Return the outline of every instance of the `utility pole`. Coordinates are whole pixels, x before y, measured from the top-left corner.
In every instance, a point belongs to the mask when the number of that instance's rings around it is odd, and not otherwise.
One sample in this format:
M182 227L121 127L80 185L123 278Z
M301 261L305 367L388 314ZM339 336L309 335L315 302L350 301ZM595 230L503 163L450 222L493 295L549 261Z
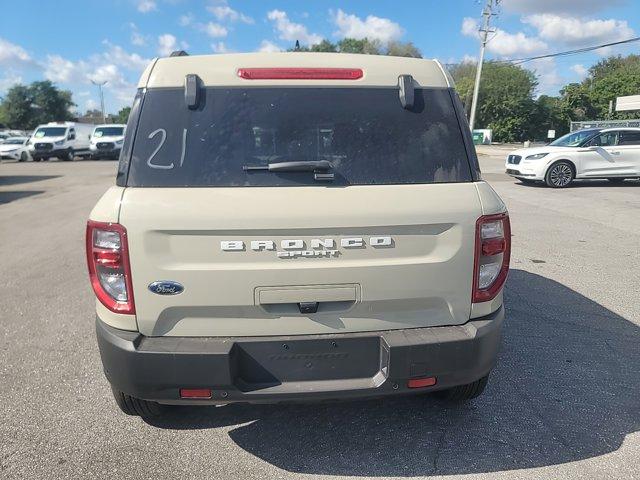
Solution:
M499 4L501 0L486 0L486 5L482 12L483 18L483 27L479 30L480 34L481 45L475 80L470 117L470 128L472 132L474 128L481 77L482 70L486 45L488 41L489 32L490 34L496 31L490 27L491 16L494 16L493 12L493 8Z
M105 81L101 83L100 83L93 80L90 81L99 88L101 105L101 111L102 115L103 123L106 123L105 109L104 105L104 101L103 88L101 88L109 82Z

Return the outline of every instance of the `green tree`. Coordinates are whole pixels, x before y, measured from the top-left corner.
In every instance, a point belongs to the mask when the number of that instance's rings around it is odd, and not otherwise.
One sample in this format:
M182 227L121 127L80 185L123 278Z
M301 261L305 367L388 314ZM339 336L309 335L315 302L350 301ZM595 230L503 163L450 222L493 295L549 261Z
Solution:
M392 56L407 57L422 58L422 55L418 48L411 42L407 42L391 41L387 46L385 54Z
M123 107L118 113L116 118L116 122L122 124L126 124L131 110L131 107L127 106L128 107Z
M344 38L338 42L338 51L342 53L370 54L375 55L379 55L383 54L381 42L375 39L371 40L367 38L360 39L350 38Z
M65 121L73 118L69 108L75 106L72 100L71 92L60 90L49 81L37 81L28 86L22 85L14 85L7 93L0 105L1 116L8 125L17 129L31 129L39 124L54 121Z
M483 67L483 75L478 100L477 123L478 127L489 128L493 130L493 138L497 141L508 142L523 141L533 136L531 119L537 109L534 94L538 83L534 73L521 67L499 62L487 62ZM464 63L451 69L451 73L456 83L456 87L462 101L467 102L466 109L471 101L476 67L470 63Z
M630 55L625 57L613 56L602 60L589 69L589 75L583 82L584 87L588 89L588 96L597 118L612 118L621 119L634 118L638 117L638 112L614 112L610 117L609 112L609 102L615 100L617 96L636 95L640 90L640 55Z

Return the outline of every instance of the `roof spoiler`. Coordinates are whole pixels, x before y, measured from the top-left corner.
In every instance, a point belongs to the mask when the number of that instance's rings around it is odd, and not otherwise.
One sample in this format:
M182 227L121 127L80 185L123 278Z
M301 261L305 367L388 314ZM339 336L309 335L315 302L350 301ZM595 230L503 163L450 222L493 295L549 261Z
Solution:
M401 104L404 109L409 109L413 107L414 101L414 92L413 77L408 74L403 74L398 77L399 97Z
M186 106L191 110L195 110L199 108L202 98L203 83L201 79L195 74L187 74L185 77L184 93Z

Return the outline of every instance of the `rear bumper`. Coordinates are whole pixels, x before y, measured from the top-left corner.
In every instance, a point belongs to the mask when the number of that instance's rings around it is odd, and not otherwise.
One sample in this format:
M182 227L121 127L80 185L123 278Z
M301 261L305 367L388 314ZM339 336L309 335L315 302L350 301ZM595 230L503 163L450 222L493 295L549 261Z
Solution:
M496 363L505 309L501 307L498 311L460 326L436 327L361 333L280 337L229 338L215 337L146 337L138 333L114 329L97 319L96 326L99 347L106 377L115 389L135 397L170 404L195 404L245 402L251 403L371 397L422 392L443 389L472 382L488 374ZM211 399L185 400L179 397L179 388L212 388ZM436 386L418 389L408 389L407 382L410 378L437 377Z

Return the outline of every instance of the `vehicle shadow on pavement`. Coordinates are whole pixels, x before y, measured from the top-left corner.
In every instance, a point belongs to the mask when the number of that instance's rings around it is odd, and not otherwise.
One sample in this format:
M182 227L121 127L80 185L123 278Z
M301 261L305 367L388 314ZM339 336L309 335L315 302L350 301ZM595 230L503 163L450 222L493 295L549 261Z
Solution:
M607 180L595 179L580 179L578 180L574 180L566 189L590 187L631 188L640 186L640 181L633 179L626 180L621 183L615 183ZM518 186L532 188L550 188L543 182L522 182L517 180L515 182Z
M32 196L41 194L45 192L43 189L38 191L0 191L0 205L3 204L9 203L13 201Z
M246 451L279 468L292 472L321 475L382 476L415 476L493 472L561 464L603 455L618 450L627 435L640 430L640 328L624 318L557 282L523 270L511 270L506 295L507 316L500 359L484 395L470 404L448 405L426 396L339 403L258 406L234 405L220 407L178 408L167 416L149 422L156 427L168 429L199 429L238 426L228 433L232 440Z
M0 187L5 186L36 182L60 177L60 175L0 175Z

